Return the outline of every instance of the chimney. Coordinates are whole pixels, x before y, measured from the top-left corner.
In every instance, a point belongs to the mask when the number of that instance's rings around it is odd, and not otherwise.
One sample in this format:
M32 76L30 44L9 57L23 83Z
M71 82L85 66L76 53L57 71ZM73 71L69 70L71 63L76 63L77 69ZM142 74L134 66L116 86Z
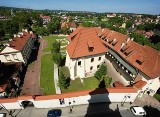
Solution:
M127 39L127 42L131 41L130 40L129 36Z
M21 35L17 34L18 37L21 37L19 36Z
M14 38L18 35L14 34Z
M135 38L131 38L132 42L134 39Z
M126 44L124 43L122 43L121 46L121 48Z

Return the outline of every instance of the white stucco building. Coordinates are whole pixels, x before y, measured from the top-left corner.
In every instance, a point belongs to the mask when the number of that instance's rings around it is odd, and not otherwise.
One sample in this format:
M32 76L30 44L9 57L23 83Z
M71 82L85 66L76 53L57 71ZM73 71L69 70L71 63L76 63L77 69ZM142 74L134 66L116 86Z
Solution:
M111 62L116 64L117 67L114 69L119 69L125 73L129 79L128 81L128 85L132 85L136 84L137 88L141 86L137 86L138 85L144 86L146 88L142 88L142 92L149 92L151 96L152 95L155 94L157 90L160 86L160 52L157 51L145 45L143 46L135 42L131 39L125 35L118 32L107 29L83 27L79 27L68 37L69 43L67 47L66 66L69 68L71 77L73 80L77 77L83 78L93 74L98 68L101 63L106 59L110 60Z
M32 33L34 32L29 32L26 30L22 30L24 31L16 35L14 35L14 39L10 39L10 42L6 44L4 48L0 51L0 61L5 63L14 62L22 62L26 65L27 65L29 57L30 57L32 50L34 46L34 43L36 39L36 36Z
M105 57L105 52L106 54L107 49L103 44L96 33L96 30L93 28L86 28L80 27L68 37L69 43L66 48L67 48L66 64L65 65L69 68L71 77L73 80L77 77L83 78L92 74L98 69L100 64L104 61ZM80 30L81 34L79 32ZM92 36L89 35L91 34Z

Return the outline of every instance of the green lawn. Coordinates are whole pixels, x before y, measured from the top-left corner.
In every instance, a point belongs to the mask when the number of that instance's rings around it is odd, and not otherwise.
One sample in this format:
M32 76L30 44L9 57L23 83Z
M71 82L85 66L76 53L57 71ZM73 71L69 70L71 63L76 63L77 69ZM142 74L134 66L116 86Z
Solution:
M76 80L71 80L70 83L70 87L69 85L68 89L66 89L62 90L63 94L65 92L71 92L84 90L91 89L96 89L98 87L99 83L99 81L94 77L91 77L87 78L82 79L84 80L84 84L82 84L79 78L75 79Z
M53 41L57 39L62 39L67 38L64 36L44 36L43 38L47 40L48 40L48 47L43 50L45 52L49 52L51 50ZM64 43L62 43L64 47L65 44L66 46L67 42L66 40L66 44ZM63 40L63 41L64 41L65 40Z
M53 76L54 74L53 75L54 71L53 72L54 68L54 64L52 59L52 55L44 55L43 57L42 55L41 64L41 74L40 81L40 85L43 90L43 93L44 95L55 94L55 89Z

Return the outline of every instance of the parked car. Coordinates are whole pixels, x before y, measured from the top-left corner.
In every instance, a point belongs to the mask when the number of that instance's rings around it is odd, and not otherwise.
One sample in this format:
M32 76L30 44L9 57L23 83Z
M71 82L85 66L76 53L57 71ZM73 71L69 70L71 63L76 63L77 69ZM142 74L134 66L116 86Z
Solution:
M130 108L131 112L135 115L140 116L138 115L146 116L147 113L146 112L143 107L138 106L134 106Z
M60 109L52 109L54 110L49 110L47 116L48 117L60 117L62 112L61 111Z
M6 117L6 113L0 113L0 117Z

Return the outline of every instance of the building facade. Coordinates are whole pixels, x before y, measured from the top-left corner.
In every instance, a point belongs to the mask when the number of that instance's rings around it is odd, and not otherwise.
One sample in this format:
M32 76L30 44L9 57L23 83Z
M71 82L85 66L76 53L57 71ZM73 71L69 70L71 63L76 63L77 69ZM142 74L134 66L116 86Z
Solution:
M98 68L101 63L104 62L104 59L107 59L111 61L117 66L115 69L120 69L126 74L129 79L128 81L128 85L132 86L137 83L140 82L146 82L145 89L143 89L143 92L149 92L151 96L152 95L155 94L157 90L160 86L160 52L157 51L145 45L144 46L137 43L127 36L118 32L110 30L111 29L103 29L94 27L94 28L83 27L79 27L69 36L68 37L69 43L67 47L66 66L70 69L71 79L75 79L77 77L83 78L88 76L89 73L93 74Z

